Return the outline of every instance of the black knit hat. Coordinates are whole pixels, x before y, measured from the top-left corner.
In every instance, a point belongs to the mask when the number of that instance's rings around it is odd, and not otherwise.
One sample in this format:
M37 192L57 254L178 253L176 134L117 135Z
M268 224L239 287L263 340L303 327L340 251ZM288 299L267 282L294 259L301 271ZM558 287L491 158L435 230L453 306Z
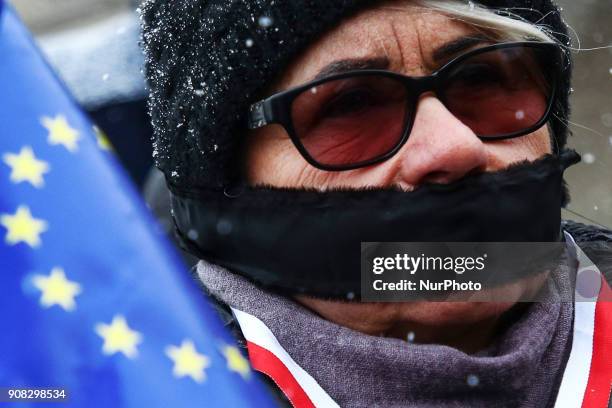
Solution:
M241 171L240 148L247 133L247 113L249 105L258 99L262 90L278 77L291 60L322 33L338 24L341 19L376 2L363 0L147 0L142 4L143 44L146 55L146 73L150 89L150 111L154 128L154 156L158 167L164 172L172 190L216 189L223 190L238 180ZM511 13L548 29L563 44L568 43L567 30L557 7L549 0L483 0L478 2L494 9L500 14ZM569 117L568 101L571 69L568 53L567 69L557 91L558 99L551 121L556 151L566 143L567 127L561 122Z

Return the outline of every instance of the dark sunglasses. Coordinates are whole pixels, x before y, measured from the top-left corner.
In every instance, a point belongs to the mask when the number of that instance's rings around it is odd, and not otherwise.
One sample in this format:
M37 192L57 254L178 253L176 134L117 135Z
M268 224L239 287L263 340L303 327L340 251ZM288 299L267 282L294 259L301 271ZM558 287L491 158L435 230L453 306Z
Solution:
M449 111L483 140L496 140L514 138L531 133L546 124L553 105L558 81L563 69L563 55L560 47L555 43L513 42L479 48L458 56L429 76L411 77L385 70L357 70L327 77L278 93L250 106L248 127L253 129L274 123L282 125L298 150L310 164L322 170L335 171L350 170L375 164L387 160L400 150L409 137L414 121L420 95L426 92L433 92Z

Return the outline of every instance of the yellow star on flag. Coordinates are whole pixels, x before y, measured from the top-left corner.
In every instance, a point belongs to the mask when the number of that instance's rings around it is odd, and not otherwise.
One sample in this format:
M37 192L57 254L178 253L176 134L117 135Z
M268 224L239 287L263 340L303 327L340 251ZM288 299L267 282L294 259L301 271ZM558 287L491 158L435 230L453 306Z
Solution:
M185 339L179 347L175 346L170 346L166 347L166 355L174 362L173 373L178 378L186 376L190 376L195 381L200 383L206 380L206 375L204 370L210 366L210 359L206 356L197 352L193 343L191 340Z
M31 183L34 187L39 188L44 186L43 174L49 171L49 166L47 162L37 159L34 154L30 146L24 146L18 154L9 153L3 154L3 160L11 169L10 180L15 184L20 182L27 181Z
M70 127L70 126L65 117L61 115L57 115L55 118L47 117L43 117L41 120L42 125L48 130L48 142L52 145L56 145L60 144L62 145L71 152L75 152L78 148L77 142L80 138L78 131Z
M222 347L222 353L225 357L227 362L227 368L231 371L239 373L245 380L249 378L251 373L249 362L247 360L242 354L237 347L227 345Z
M113 151L113 147L108 138L106 134L97 126L93 126L93 130L95 133L96 139L98 146L100 149L112 152Z
M40 299L41 306L48 308L54 305L58 305L68 312L76 309L75 296L81 293L81 286L77 283L66 278L64 269L56 267L51 270L50 276L40 275L34 275L33 280L33 285L43 293Z
M41 243L40 234L48 229L48 225L46 221L39 219L33 217L28 207L24 205L18 207L17 211L14 215L4 214L0 215L0 223L8 230L5 239L6 243L10 245L14 245L20 242L25 242L33 248L39 247Z
M142 342L142 335L138 332L130 329L123 315L115 315L111 323L107 324L100 323L95 326L96 333L104 339L102 351L106 354L111 355L121 351L127 358L134 358L138 355L137 345Z

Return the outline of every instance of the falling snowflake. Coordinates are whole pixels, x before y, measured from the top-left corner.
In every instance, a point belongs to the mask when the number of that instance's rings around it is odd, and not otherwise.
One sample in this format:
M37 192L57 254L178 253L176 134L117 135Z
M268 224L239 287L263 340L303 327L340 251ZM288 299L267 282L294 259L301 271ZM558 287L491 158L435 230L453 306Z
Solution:
M246 47L252 47L254 43L252 39L248 38L245 42Z
M191 240L197 240L199 235L196 229L190 229L187 234L188 238Z
M595 158L594 154L590 153L586 153L582 155L582 161L587 164L591 164L595 162Z
M102 75L102 79L103 81L107 81L109 79L110 75L107 73L106 73Z
M266 28L272 26L273 22L272 18L268 16L262 16L258 18L258 23L261 27Z
M408 331L406 338L409 343L413 343L415 339L415 332L411 331L409 333Z
M466 381L469 387L475 387L479 385L479 378L477 375L471 374L466 377Z

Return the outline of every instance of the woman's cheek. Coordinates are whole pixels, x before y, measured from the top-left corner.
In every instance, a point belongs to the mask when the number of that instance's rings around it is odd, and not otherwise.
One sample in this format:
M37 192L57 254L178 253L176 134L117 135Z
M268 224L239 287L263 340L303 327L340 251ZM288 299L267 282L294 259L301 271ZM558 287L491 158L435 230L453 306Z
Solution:
M508 165L526 160L533 161L544 155L552 152L550 136L547 127L543 127L535 132L518 138L506 140L492 141L486 143L489 158L487 171L493 171L500 170L507 167Z
M262 184L280 186L286 186L292 184L287 184L295 174L293 168L302 159L301 156L296 156L297 151L290 142L282 140L276 140L273 138L261 138L251 145L247 150L247 176L249 184L254 185Z

